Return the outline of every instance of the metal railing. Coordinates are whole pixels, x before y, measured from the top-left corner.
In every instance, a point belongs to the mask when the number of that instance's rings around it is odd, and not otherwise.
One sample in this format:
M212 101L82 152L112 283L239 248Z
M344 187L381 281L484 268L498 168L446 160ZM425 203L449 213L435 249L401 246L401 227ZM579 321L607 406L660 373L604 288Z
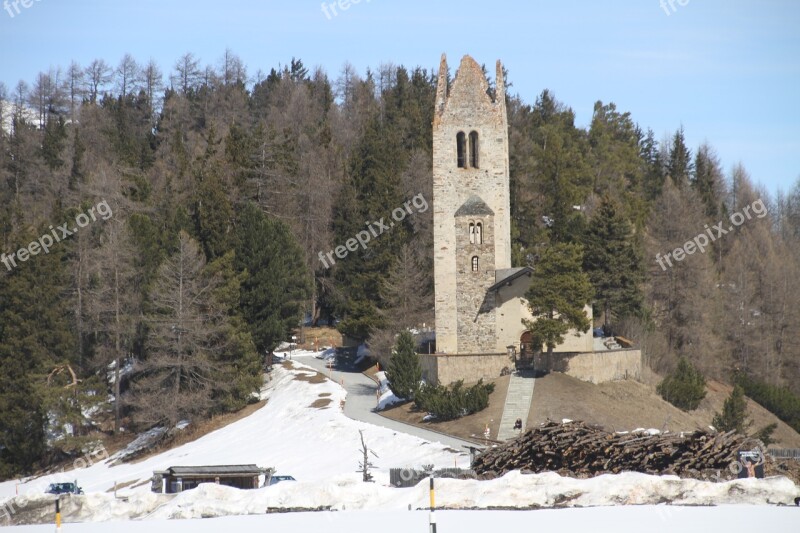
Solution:
M800 460L800 449L773 449L767 449L767 454L774 458L779 459L789 459Z

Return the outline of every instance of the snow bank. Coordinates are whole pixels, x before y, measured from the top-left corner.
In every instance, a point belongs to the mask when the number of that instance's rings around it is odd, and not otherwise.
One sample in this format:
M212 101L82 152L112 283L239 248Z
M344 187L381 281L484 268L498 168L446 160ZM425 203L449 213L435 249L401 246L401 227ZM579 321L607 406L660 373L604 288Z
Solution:
M717 483L632 473L605 475L583 480L562 477L554 473L526 475L513 471L502 478L489 481L442 479L436 481L436 507L451 509L590 507L624 505L650 505L669 503L673 505L700 506L739 504L757 505L790 503L799 492L792 482L782 476L763 480L747 479ZM187 519L264 514L268 508L300 509L319 508L341 511L397 511L426 508L429 501L428 484L423 482L412 488L399 489L380 484L362 483L357 474L349 474L330 481L285 483L255 490L242 490L211 484L204 484L195 489L177 495L133 494L125 501L114 498L113 494L94 494L68 497L62 506L66 522L103 521L126 519ZM53 497L38 495L22 497L44 501Z

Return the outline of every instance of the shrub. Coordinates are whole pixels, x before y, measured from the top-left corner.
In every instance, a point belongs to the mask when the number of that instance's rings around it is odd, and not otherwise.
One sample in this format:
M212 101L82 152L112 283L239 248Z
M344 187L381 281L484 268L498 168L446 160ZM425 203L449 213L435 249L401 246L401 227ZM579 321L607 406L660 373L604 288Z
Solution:
M736 382L743 387L745 394L750 398L771 412L781 420L789 425L796 431L800 432L800 397L791 392L787 387L781 387L767 384L741 374L737 376Z
M725 400L722 413L715 413L711 423L718 431L725 432L734 430L738 433L743 434L750 424L745 413L747 408L743 390L741 386L735 385L731 395Z
M476 385L465 388L462 381L455 382L448 387L439 385L424 385L418 392L415 398L415 404L417 408L428 412L440 421L453 420L483 410L488 406L489 396L494 390L494 383L484 384L481 379Z
M679 361L678 365L675 371L670 374L658 385L656 390L664 400L685 411L695 410L706 396L705 385L705 379L698 369L695 368L686 358L682 357Z

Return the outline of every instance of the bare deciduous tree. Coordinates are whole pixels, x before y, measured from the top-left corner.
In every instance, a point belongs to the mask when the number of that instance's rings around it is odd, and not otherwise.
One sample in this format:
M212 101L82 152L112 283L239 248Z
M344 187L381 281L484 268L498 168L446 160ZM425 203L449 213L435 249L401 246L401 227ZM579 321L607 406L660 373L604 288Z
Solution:
M86 80L90 103L96 103L100 92L112 79L112 68L102 59L94 59L86 68L85 72L86 76Z
M212 359L224 314L223 309L214 302L213 293L219 285L219 279L208 277L205 272L206 262L198 245L189 235L182 231L179 236L178 249L161 267L150 294L153 310L148 317L147 358L138 363L130 397L130 404L134 410L137 424L144 427L163 423L170 427L182 420L205 415L212 406L212 394L218 368Z

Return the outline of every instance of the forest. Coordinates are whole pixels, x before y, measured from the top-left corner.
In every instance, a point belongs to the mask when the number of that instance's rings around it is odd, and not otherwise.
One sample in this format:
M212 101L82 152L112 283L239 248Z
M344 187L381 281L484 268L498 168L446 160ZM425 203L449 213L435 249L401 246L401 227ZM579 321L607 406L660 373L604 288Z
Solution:
M11 88L0 83L0 254L0 475L2 479L74 456L99 436L134 432L237 410L254 400L261 383L264 355L289 338L300 324L333 323L343 333L385 352L399 331L433 321L432 209L421 210L329 267L318 258L414 198L432 202L431 129L437 72L387 63L360 74L347 62L337 74L307 68L299 58L254 74L228 49L210 66L188 52L167 68L126 55L114 66L103 60L52 68ZM596 102L589 127L575 126L575 113L551 92L513 96L513 72L507 72L513 263L534 266L547 248L566 243L583 251L582 267L593 286L595 322L636 341L651 369L665 374L686 358L707 377L728 382L741 375L757 386L800 394L800 181L789 190L772 193L754 185L743 163L720 161L710 143L687 147L682 126L662 139L612 103ZM709 236L702 250L689 244L701 235ZM73 232L56 233L66 222Z

